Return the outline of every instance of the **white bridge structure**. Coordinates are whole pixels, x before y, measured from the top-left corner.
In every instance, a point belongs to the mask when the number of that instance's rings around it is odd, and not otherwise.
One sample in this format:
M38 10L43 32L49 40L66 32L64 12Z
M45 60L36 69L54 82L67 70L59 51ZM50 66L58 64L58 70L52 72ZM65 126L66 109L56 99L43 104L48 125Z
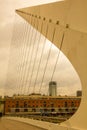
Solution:
M47 126L49 127L46 126L47 129L52 130L87 130L87 0L65 0L63 1L57 2L43 5L33 6L35 7L30 7L19 9L16 10L17 15L18 14L42 34L60 49L66 56L70 61L74 67L78 74L80 78L82 86L82 98L80 106L77 112L68 120L64 122L59 125L53 125L53 127ZM38 28L37 26L34 22L38 22ZM39 122L33 125L36 125L40 122L36 121ZM45 125L43 121L43 126ZM43 25L43 30L42 28Z

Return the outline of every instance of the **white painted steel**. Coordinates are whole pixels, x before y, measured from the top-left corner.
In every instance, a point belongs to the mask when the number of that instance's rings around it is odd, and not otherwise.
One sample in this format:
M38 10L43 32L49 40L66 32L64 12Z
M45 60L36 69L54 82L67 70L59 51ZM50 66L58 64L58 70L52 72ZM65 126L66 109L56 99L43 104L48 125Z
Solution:
M46 19L46 21L44 21L44 29L42 33L45 36L46 24L48 22L50 18L51 19L53 23L49 23L49 31L47 37L51 42L52 40L53 27L54 28L56 26L56 33L53 44L54 43L58 48L60 45L62 36L65 31L65 36L62 48L62 52L66 55L76 70L80 78L82 85L83 94L82 95L82 101L78 111L76 113L72 118L65 122L61 124L67 126L67 128L59 128L60 126L49 128L49 130L57 130L55 129L62 130L87 130L87 0L65 0L65 1L49 4L33 7L21 9L18 10L17 13L29 22L28 17L26 19L26 14L21 13L20 11L26 12L34 15L41 16L41 19L39 19L39 28L38 30L40 31L41 22L43 17L47 18ZM59 25L56 25L56 21L59 21ZM66 24L70 25L69 26L69 28L66 28Z

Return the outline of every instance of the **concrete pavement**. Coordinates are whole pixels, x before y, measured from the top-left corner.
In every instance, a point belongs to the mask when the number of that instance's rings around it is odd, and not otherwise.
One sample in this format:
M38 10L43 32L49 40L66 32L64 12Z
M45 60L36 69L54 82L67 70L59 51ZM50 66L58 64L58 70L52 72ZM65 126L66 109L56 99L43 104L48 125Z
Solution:
M2 118L1 120L0 118L0 130L45 130L45 129L37 127L24 123L20 122L7 119Z

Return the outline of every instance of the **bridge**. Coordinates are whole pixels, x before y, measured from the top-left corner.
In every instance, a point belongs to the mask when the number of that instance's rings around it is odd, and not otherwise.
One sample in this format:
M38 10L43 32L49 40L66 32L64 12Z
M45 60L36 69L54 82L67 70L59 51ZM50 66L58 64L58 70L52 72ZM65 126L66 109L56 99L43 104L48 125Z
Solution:
M39 44L36 45L35 42L40 43L40 39L44 44L42 45L45 45L46 41L46 38L54 44L51 44L50 44L46 62L40 85L38 93L39 92L44 91L43 87L44 85L43 81L44 81L45 76L48 63L48 60L50 56L52 45L55 44L66 56L70 61L79 75L81 81L82 87L83 92L82 99L80 106L77 112L68 120L60 124L54 125L56 124L47 123L28 119L28 122L32 122L29 124L31 125L36 129L63 130L86 130L87 128L87 122L86 124L87 117L86 112L87 114L87 106L86 102L87 94L87 88L86 90L87 82L86 78L87 76L87 62L86 58L87 54L86 48L87 50L87 43L86 45L87 39L87 1L85 0L67 0L65 1L57 2L49 4L32 7L25 8L16 10L16 13L20 15L23 19L27 21L27 26L24 26L25 24L24 22L23 26L25 28L25 32L22 32L21 27L20 21L18 18L17 25L16 27L14 23L14 26L13 35L11 48L15 48L14 51L12 49L10 57L9 64L14 66L8 68L10 73L9 72L8 77L13 74L11 72L15 73L14 67L15 69L16 67L16 79L14 82L18 83L13 85L13 90L18 94L29 94L29 93L31 89L34 94L38 81L38 74L40 75L39 69L41 64L44 50L45 46L43 46L42 46L40 59L38 63L37 57ZM59 57L60 51L59 51L50 79L50 81L52 81L54 76L55 70L56 65L59 59ZM27 122L27 120L18 118L14 117L16 118L9 117L9 119L18 121L19 120L23 122ZM27 73L26 68L29 69L31 68L32 65L31 73ZM35 68L36 60L37 59L38 64L38 68ZM34 76L34 80L33 88L31 88L33 77ZM7 78L7 82L6 86L8 86L9 78ZM34 74L34 69L37 69L37 72L33 75ZM31 64L33 59L34 56L34 60L33 64ZM17 31L17 26L21 29L18 30ZM10 83L12 86L13 79ZM8 94L10 92L6 89ZM20 31L21 30L22 34L21 36ZM22 43L20 48L20 43L24 42ZM29 61L28 62L29 55L30 57ZM30 46L32 48L27 48ZM47 94L48 92L48 87L47 89ZM7 119L3 119L6 120L9 122ZM34 126L38 127L40 128L35 128L36 127ZM2 119L2 123L3 125L3 121ZM13 123L12 120L11 123ZM37 35L38 32L38 37ZM35 49L35 54L34 52ZM20 58L21 60L18 59ZM26 83L28 82L29 84ZM26 86L29 85L28 87Z
M24 123L21 121L17 121L18 119L15 121L11 119L9 120L5 118L3 119L4 118L0 119L0 129L3 130L8 130L6 129L11 130L9 129L16 130L25 130L23 129L27 130L31 129L32 130L45 130L45 129L31 125L32 124L27 123L27 120L26 123ZM15 127L14 128L14 126L15 126Z

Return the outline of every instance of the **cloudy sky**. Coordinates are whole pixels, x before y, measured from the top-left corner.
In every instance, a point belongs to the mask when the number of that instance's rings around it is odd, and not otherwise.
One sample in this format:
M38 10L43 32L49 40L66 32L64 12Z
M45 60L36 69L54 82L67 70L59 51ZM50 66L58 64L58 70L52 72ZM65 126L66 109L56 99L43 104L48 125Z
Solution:
M29 86L29 83L31 83L30 91L33 92L33 89L35 89L35 92L38 92L38 90L40 87L44 71L44 67L46 64L47 57L51 43L47 40L46 41L45 48L41 62L40 69L38 74L37 83L34 88L34 82L33 82L36 77L35 76L37 73L37 71L40 59L41 54L40 50L42 50L45 38L42 35L41 38L40 43L43 43L39 45L38 57L37 57L35 65L34 64L34 60L33 60L35 56L34 52L33 55L34 56L31 55L32 51L29 55L29 57L27 57L29 51L32 47L28 45L23 46L23 41L21 40L28 39L28 34L27 32L28 30L25 32L26 27L30 28L30 26L18 16L15 16L15 9L27 7L32 5L36 5L40 4L45 3L56 1L57 0L41 0L43 1L37 0L38 1L32 0L33 1L27 0L8 0L4 1L0 0L0 95L7 94L7 95L14 92L17 92L17 88L19 84L19 86L19 90L22 85L22 91L25 91L23 90L27 91ZM76 90L81 89L81 85L80 80L74 69L66 57L61 53L58 61L53 79L54 80L57 82L58 89L58 94L71 95L75 95L76 91ZM56 62L56 59L58 55L59 51L56 47L52 46L51 52L45 75L45 77L43 81L43 86L41 92L41 93L46 94L47 92L47 87L51 77L52 71ZM18 44L14 46L12 46L12 42L17 40L19 39L20 41L20 47ZM22 61L20 55L18 59L17 56L21 54L23 57L23 53L24 55L26 51L26 58L23 60ZM36 41L37 42L40 34L38 32L37 36ZM18 35L22 37L24 36L26 37L22 39L16 36ZM18 53L24 46L25 48L25 49L19 53ZM23 82L22 77L26 74L25 78ZM32 29L34 34L35 34L35 30L31 28L31 31ZM32 60L31 65L30 62L31 56L32 56ZM22 71L20 72L19 70L21 65ZM13 32L14 27L14 23L16 28ZM11 58L10 63L9 65L9 57ZM18 61L14 66L14 64L16 60ZM16 64L17 66L16 70L15 68L14 70ZM32 75L32 79L30 81L30 78ZM26 73L29 72L27 71L31 71L31 73ZM13 47L13 50L9 48ZM12 36L14 37L12 41ZM33 71L34 74L32 74L32 71ZM14 57L14 61L12 60ZM25 84L26 82L26 86L25 88ZM22 29L23 31L23 32L21 31ZM29 66L30 68L30 70L29 70ZM20 85L19 83L21 81ZM14 32L17 31L16 33ZM36 45L37 48L37 43ZM15 54L16 51L16 56ZM27 79L26 76L28 77ZM26 63L26 67L25 65Z

